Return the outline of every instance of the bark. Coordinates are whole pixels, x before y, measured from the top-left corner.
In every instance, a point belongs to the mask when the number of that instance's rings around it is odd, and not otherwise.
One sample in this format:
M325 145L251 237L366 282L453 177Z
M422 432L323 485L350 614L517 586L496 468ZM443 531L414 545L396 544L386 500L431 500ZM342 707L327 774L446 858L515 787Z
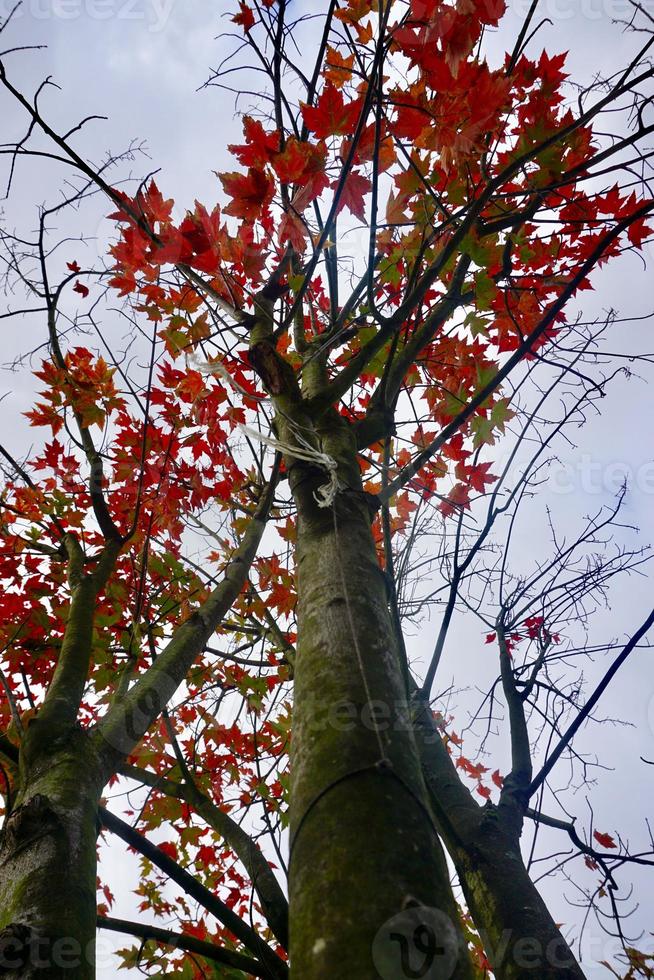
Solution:
M469 909L496 977L503 980L584 980L584 974L529 875L521 855L513 802L509 793L508 804L479 806L462 783L429 713L423 709L416 715L416 727L425 776L438 825L454 865Z
M0 840L0 977L19 977L29 980L89 979L95 976L94 955L96 920L96 860L97 814L103 781L100 763L91 741L80 728L71 727L54 735L37 719L30 725L21 744L19 790L11 813L6 819Z
M88 674L96 599L113 567L121 543L111 540L98 555L93 571L86 571L82 549L72 534L65 535L64 542L67 553L71 601L65 633L54 674L40 710L23 735L18 756L18 790L0 836L0 975L49 980L74 976L83 980L93 978L96 907L96 849L98 805L106 775L92 738L76 724L79 707Z
M300 980L368 980L430 974L402 972L402 963L416 970L431 956L453 956L451 977L468 978L470 967L445 864L428 804L408 710L405 674L389 616L385 578L378 564L372 533L370 507L362 490L350 427L333 419L320 432L322 449L339 463L340 490L332 507L318 508L314 493L327 480L324 472L290 460L290 479L298 510L298 649L296 658L291 773L290 939L292 975ZM437 950L424 953L414 943L414 924L427 909L440 909L431 920Z
M498 980L583 980L584 974L531 879L524 864L520 850L503 830L492 807L485 807L475 845L455 850L453 855L468 907L479 932L494 973Z

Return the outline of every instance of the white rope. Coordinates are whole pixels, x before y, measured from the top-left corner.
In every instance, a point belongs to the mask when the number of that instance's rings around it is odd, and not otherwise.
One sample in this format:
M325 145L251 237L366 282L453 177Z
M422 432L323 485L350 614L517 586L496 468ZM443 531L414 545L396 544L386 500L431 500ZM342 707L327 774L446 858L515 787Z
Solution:
M210 362L202 360L193 352L186 353L187 366L190 366L204 376L210 376L217 375L225 381L231 387L240 394L255 399L260 402L268 400L267 396L262 396L255 394L249 393L241 387L238 383L230 374L223 362L219 359Z
M315 449L296 429L294 434L301 445L293 446L265 435L258 430L239 423L238 427L248 436L253 439L267 445L284 454L305 462L311 463L325 470L329 477L329 482L318 488L313 494L319 508L331 507L340 488L338 477L338 463L328 454Z
M331 507L340 488L337 472L337 463L331 456L316 449L304 438L289 419L289 424L293 427L300 446L292 446L281 442L263 434L258 430L239 423L238 427L251 438L272 447L276 450L300 460L311 463L325 470L329 477L329 482L316 490L313 495L319 507L324 508ZM185 361L203 376L218 375L240 394L266 402L268 398L249 394L236 382L220 359L210 362L201 360L194 352L187 352Z

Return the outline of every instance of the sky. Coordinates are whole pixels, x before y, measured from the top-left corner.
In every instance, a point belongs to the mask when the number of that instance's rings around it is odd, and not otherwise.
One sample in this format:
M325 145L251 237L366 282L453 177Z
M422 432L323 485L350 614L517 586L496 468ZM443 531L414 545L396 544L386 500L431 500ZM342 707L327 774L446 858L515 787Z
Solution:
M45 92L41 109L54 126L64 131L88 113L106 115L108 120L91 122L78 143L95 160L144 140L148 156L137 155L131 165L136 176L161 168L157 180L165 196L174 196L180 215L196 198L211 206L221 195L215 171L233 168L225 146L240 137L240 124L231 94L201 87L227 47L217 35L228 26L226 4L194 0L24 0L1 47L43 43L46 49L12 55L6 62L13 79L27 91L48 74L61 88ZM575 443L561 448L562 464L550 480L546 497L562 527L572 529L585 514L612 499L623 473L631 477L624 518L640 527L640 543L654 542L654 447L651 421L654 416L653 376L644 369L641 376L615 382L601 417L592 418ZM592 793L598 827L644 841L643 815L652 799L654 768L640 762L640 757L654 759L654 677L648 649L637 653L618 676L599 715L627 720L629 726L599 725L581 734L580 746L596 752L606 767ZM530 51L570 49L568 68L582 82L623 63L633 46L614 21L627 16L627 0L543 0L540 17L546 19ZM652 312L651 281L652 246L647 247L643 259L631 256L602 272L580 310L588 317L612 307L624 318ZM651 605L652 579L622 581L595 622L598 636L624 637L643 620ZM38 177L24 166L4 207L8 222L23 220L35 203L54 193L60 176ZM116 896L115 915L130 918L136 908L130 891L137 881L138 863L113 844L106 878ZM654 351L653 320L615 326L615 349L625 352ZM18 374L0 379L0 395L8 394L2 409L13 419L28 407L31 396L30 380ZM547 544L542 510L532 513L517 542L518 558L526 563ZM456 674L457 646L479 643L479 625L460 620L444 653L443 684ZM488 41L492 57L511 46L529 1L512 2L500 32ZM609 974L590 963L611 956L608 942L591 922L588 927L584 964L593 978ZM474 692L495 669L480 646L477 676L460 699L459 711L472 710L478 698ZM634 875L642 905L632 924L651 929L652 876ZM558 883L543 888L559 922L572 923L576 914L561 898L574 892ZM9 142L21 129L15 109L0 95L0 142ZM99 977L115 977L114 940L101 937ZM412 648L422 657L431 648L434 626L433 618L412 639ZM87 244L87 249L101 248L112 228L104 219L91 231L101 245ZM24 337L2 336L4 362ZM6 439L24 449L25 431L16 428ZM307 13L324 9L321 0L300 1ZM577 811L585 816L584 789L578 792ZM0 0L0 20L13 4ZM601 666L586 668L589 684ZM238 107L246 110L253 98L247 97Z

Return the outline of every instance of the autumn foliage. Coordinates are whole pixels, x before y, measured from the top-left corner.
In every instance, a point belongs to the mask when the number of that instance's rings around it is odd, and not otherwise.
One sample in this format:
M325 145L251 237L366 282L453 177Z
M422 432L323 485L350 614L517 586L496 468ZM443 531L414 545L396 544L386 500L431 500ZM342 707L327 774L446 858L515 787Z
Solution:
M286 956L232 844L208 821L200 797L258 837L283 838L289 819L288 760L297 623L296 508L287 477L294 460L279 424L289 401L316 425L332 410L345 420L356 441L363 490L372 503L372 530L381 566L392 577L392 548L406 548L417 512L430 507L446 534L503 480L492 453L519 415L505 380L527 374L573 324L571 314L603 264L629 250L641 251L652 234L652 201L621 167L643 130L606 137L596 123L604 110L634 96L652 73L638 61L609 87L571 100L563 54L537 53L538 43L519 44L500 61L486 61L483 42L505 14L504 0L413 0L407 3L358 0L329 5L324 36L313 42L315 64L285 62L286 3L238 3L229 23L250 59L261 55L272 100L242 115L242 142L229 146L234 168L217 175L217 206L166 199L166 174L126 189L75 164L106 196L115 231L104 267L86 268L82 242L68 239L44 264L48 280L39 284L49 348L33 375L38 393L26 417L35 448L23 460L5 451L6 475L0 502L0 641L4 695L0 700L0 728L14 749L42 705L65 644L71 614L70 537L75 538L84 568L93 570L112 541L116 552L96 597L89 664L77 721L92 730L151 668L176 632L202 614L264 495L277 449L282 466L263 537L234 603L144 734L116 766L104 794L110 799L143 771L146 790L113 806L246 922L253 921L284 962ZM143 856L138 908L150 917L176 921L183 934L235 950L244 946L231 929L165 884L166 875ZM502 798L507 775L467 750L454 717L438 715L438 729L457 770L482 803ZM479 629L479 643L515 663L527 651L563 646L567 638L533 608L504 635ZM137 944L122 957L173 976L205 976L195 957ZM110 320L94 335L96 311L122 305L133 326L132 357L121 357ZM585 862L618 847L612 834L595 830ZM20 780L11 766L2 771L7 812ZM100 866L99 912L108 915L113 899ZM487 962L475 932L469 933L480 977ZM283 855L268 842L263 847L281 879ZM63 330L65 310L85 332ZM188 776L195 790L174 793Z

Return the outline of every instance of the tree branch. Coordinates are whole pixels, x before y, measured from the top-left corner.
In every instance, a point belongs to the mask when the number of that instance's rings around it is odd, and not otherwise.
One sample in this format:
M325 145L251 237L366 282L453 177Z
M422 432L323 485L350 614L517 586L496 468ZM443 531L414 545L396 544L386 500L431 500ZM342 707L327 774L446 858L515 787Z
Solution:
M190 776L181 783L173 782L136 766L126 765L120 769L124 775L172 797L184 800L222 837L244 866L260 901L270 929L283 947L288 949L288 903L274 874L261 850L250 836L232 817L221 809L205 794L198 787Z
M230 968L240 970L251 976L265 978L270 975L258 961L238 953L198 939L148 924L110 917L98 916L97 922L100 929L126 934L145 940L153 940L161 944L193 953Z
M532 781L528 792L530 797L535 794L554 767L562 754L593 709L617 672L643 637L654 624L654 609L650 614L629 641L607 671L589 699L565 732L537 775Z
M148 839L120 818L103 807L99 807L99 815L102 825L149 860L224 925L252 952L256 955L266 971L258 975L277 980L288 977L288 969L285 963L277 956L257 933L245 923L224 903Z
M533 345L545 332L554 321L581 283L595 266L609 245L633 223L654 210L654 202L650 201L644 204L631 215L620 220L602 239L571 280L534 329L516 349L491 381L481 388L465 407L441 432L437 437L408 464L378 497L379 503L394 496L403 486L417 474L423 465L437 453L440 449L461 427L499 386L504 380L532 349Z
M97 740L102 743L102 751L112 772L123 758L129 754L161 712L184 679L190 667L220 623L243 588L260 543L272 504L279 473L279 465L277 461L269 482L238 546L224 573L224 577L197 611L176 629L162 652L144 674L140 677L121 701L113 704L96 728Z

